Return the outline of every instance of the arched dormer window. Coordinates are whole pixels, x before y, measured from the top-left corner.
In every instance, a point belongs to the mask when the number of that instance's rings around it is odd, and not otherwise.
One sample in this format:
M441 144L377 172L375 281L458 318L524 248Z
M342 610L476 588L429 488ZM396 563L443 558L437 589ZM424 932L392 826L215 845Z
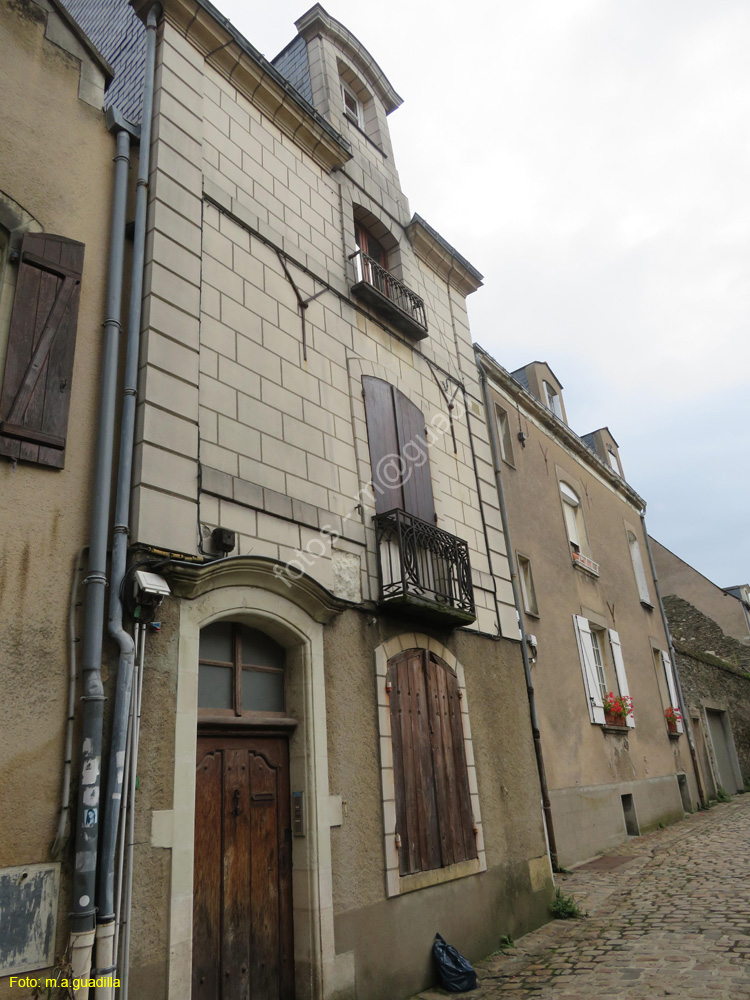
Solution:
M380 144L380 134L378 124L378 117L374 102L373 94L352 69L339 59L338 64L340 90L343 111L345 120L352 123L379 148Z

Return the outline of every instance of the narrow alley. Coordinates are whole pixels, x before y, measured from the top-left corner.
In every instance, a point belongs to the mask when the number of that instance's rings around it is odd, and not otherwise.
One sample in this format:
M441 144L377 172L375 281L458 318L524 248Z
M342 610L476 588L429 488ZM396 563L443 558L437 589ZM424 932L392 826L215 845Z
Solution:
M639 1000L671 996L701 1000L745 1000L750 997L750 800L749 794L695 815L679 824L630 841L608 855L556 879L563 893L572 896L589 916L580 920L555 920L477 965L480 989L464 995L487 1000L518 998L577 1000L624 998ZM439 989L420 992L420 1000L431 1000L444 995Z

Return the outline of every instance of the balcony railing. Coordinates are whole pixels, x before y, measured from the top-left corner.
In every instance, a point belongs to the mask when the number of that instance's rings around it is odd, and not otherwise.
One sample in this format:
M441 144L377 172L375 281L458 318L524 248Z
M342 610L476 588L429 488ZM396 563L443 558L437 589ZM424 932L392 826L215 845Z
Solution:
M374 517L379 560L380 590L379 604L448 625L468 625L476 619L468 547L466 542L401 509L395 509Z
M352 288L353 293L387 315L396 327L414 339L422 339L427 336L427 320L424 300L363 251L359 250L348 258L353 261L356 277L356 281Z
M575 548L571 548L571 552L573 563L577 566L587 571L593 575L599 576L599 564L588 557Z

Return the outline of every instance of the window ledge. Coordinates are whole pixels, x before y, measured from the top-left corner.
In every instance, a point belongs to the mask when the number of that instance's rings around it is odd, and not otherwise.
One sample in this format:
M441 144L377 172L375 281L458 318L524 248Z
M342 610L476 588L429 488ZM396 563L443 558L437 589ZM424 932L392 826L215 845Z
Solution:
M643 607L650 611L654 611L654 605L649 601L641 599L640 602Z
M347 125L351 126L357 130L371 146L372 146L382 155L384 159L388 159L387 153L385 151L377 142L370 137L361 125L352 118L345 114L344 116Z
M626 736L631 732L634 727L624 726L611 726L606 724L600 724L601 730L606 733L622 736Z
M528 610L529 609L524 608L524 613L529 617L539 620L540 618L540 613Z
M670 740L675 740L673 741L679 740L679 739L682 734L683 733L678 732L674 732L668 731L668 736Z
M588 557L579 552L571 552L571 556L574 567L590 575L598 578L600 574L599 571L599 564Z
M487 870L484 851L480 851L478 858L458 863L441 868L404 876L398 875L398 887L397 891L391 891L389 883L389 896L420 890L435 885L476 874Z

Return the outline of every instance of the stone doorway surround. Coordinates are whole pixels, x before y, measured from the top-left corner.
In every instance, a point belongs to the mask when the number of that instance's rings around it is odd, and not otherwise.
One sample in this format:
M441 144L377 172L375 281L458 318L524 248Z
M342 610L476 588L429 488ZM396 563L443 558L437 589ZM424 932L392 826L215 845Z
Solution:
M718 785L722 786L731 795L744 787L743 779L736 750L728 703L702 699L701 706L706 725L705 731L715 777ZM730 787L725 786L730 782Z
M451 650L429 635L418 632L405 632L390 638L376 648L374 654L377 690L381 775L381 787L383 799L384 843L386 894L390 897L486 871L487 865L468 705L464 669ZM413 648L429 650L441 658L456 674L461 702L461 718L469 789L477 839L477 858L438 869L407 876L400 876L396 843L396 810L391 731L390 703L386 688L386 680L389 660L400 652Z
M199 636L202 627L226 618L264 630L287 649L287 712L299 722L290 742L290 779L292 791L304 791L307 809L306 836L293 838L292 866L295 975L298 1000L322 1000L347 987L353 974L349 961L335 959L330 829L341 822L340 796L329 796L323 641L324 625L347 606L307 576L293 581L279 573L276 560L240 556L205 565L186 564L167 574L174 594L180 601L173 810L152 813L152 846L171 847L168 1000L184 1000L191 992L196 750Z

